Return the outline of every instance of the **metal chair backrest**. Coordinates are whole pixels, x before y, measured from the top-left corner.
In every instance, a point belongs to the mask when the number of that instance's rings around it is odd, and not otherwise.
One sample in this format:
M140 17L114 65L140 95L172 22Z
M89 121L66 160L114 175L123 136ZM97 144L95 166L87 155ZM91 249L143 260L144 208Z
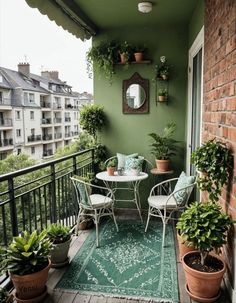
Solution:
M82 205L85 208L92 208L92 206L90 198L91 190L91 186L90 184L76 178L72 177L71 178L72 182L74 186L78 203Z

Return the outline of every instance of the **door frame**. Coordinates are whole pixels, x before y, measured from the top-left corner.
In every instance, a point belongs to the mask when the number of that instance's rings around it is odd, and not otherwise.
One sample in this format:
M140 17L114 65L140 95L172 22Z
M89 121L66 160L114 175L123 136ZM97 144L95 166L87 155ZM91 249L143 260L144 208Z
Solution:
M202 65L201 86L201 95L200 116L200 129L202 129L202 122L203 100L203 84L204 56L204 26L203 26L197 36L189 50L188 63L188 101L187 122L187 132L186 165L186 171L190 176L190 169L191 161L190 163L191 151L191 142L192 134L191 136L192 126L192 105L193 79L193 60L197 53L202 49ZM202 133L200 130L200 142L202 142Z

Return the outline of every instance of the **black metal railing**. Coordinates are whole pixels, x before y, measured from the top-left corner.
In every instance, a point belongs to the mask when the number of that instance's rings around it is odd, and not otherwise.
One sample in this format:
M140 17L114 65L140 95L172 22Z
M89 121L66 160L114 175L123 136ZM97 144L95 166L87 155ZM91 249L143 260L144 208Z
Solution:
M45 141L46 141L54 139L53 138L52 134L45 134L45 136L44 134L42 138L44 142Z
M62 133L54 133L54 139L61 139L62 137Z
M42 140L42 136L40 135L30 135L32 136L28 136L28 142L32 142L41 141Z
M51 106L50 102L40 101L40 106L43 108L51 108Z
M62 118L54 118L54 123L62 123Z
M44 118L41 120L42 124L51 124L51 118Z
M13 236L17 235L24 230L31 232L36 229L40 231L55 221L71 227L76 223L78 212L78 206L72 188L72 184L69 178L74 174L85 176L89 173L93 173L94 153L94 149L89 149L65 157L43 163L14 172L0 176L0 245L6 245L11 241Z
M0 140L0 147L11 146L13 146L13 139L11 138L9 139L4 139Z
M10 118L2 118L4 119L0 119L0 126L7 127L11 127L12 125L12 119Z
M71 118L69 117L65 117L65 122L71 122Z

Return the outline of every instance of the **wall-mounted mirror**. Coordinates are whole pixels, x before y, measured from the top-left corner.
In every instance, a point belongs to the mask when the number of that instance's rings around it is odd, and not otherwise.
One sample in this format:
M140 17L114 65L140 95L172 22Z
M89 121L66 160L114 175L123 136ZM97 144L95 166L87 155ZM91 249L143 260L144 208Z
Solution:
M134 73L134 74L130 79L124 80L123 81L123 113L148 113L149 111L149 80L145 79L142 78L138 73Z

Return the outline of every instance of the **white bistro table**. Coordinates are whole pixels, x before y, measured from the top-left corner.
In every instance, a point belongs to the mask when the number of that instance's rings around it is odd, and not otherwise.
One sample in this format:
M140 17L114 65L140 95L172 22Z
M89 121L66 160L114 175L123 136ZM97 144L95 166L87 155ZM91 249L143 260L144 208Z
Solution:
M142 172L138 175L129 175L125 173L123 175L119 175L116 171L114 176L109 176L107 172L105 171L97 174L96 173L96 178L103 181L106 187L112 189L114 193L115 194L117 190L125 190L132 191L133 195L133 199L124 199L126 200L116 199L116 201L132 202L135 203L141 219L141 221L143 221L141 213L141 207L139 191L139 185L141 181L147 178L148 178L148 174L143 172ZM128 183L130 187L121 187L119 183Z

